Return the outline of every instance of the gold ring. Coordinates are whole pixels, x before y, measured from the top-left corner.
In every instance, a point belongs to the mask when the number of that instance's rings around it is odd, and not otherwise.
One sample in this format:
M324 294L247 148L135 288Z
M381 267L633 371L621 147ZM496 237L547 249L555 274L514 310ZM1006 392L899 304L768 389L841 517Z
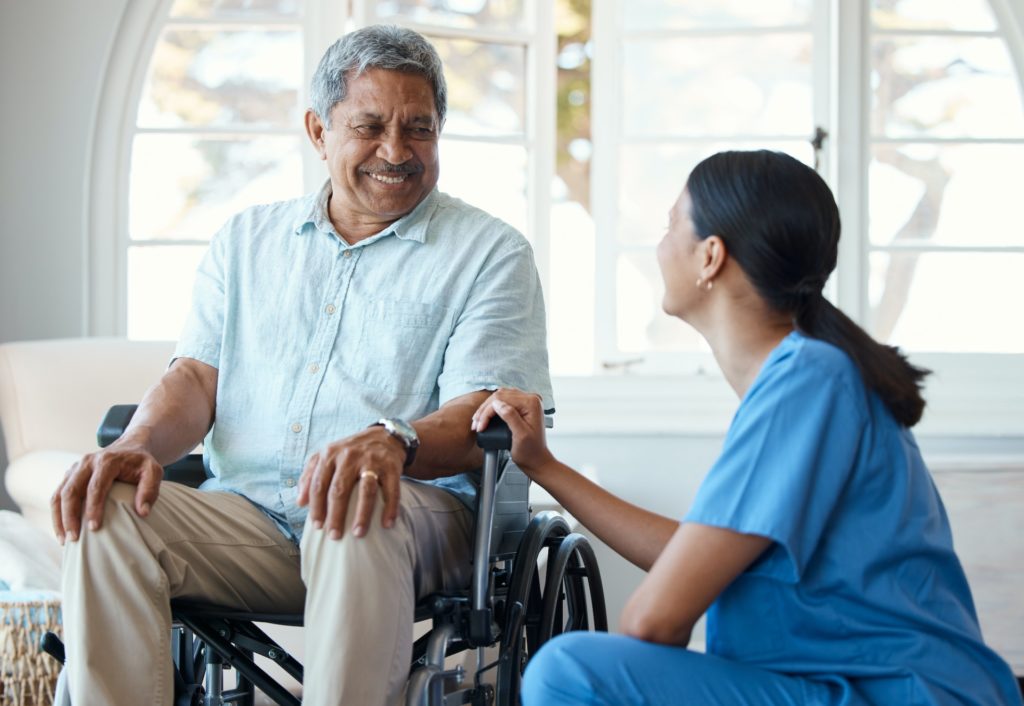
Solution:
M380 484L379 483L379 477L377 473L372 470L366 469L361 472L359 478L361 481L365 478L372 478L373 482Z

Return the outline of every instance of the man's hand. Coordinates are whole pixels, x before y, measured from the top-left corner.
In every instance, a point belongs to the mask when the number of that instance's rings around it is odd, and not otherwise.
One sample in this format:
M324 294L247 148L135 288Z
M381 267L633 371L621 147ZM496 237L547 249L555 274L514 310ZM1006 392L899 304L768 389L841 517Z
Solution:
M114 480L137 485L134 505L137 513L144 518L156 500L163 475L163 468L149 452L138 446L116 443L107 448L86 455L69 469L51 499L51 513L56 536L63 545L65 538L75 542L80 535L83 518L90 530L97 530L101 526L106 497Z
M298 504L302 506L308 505L311 522L316 529L324 528L332 539L340 539L344 531L347 509L352 492L358 492L356 516L352 524L354 536L360 537L366 534L379 490L383 495L384 504L382 526L389 529L396 519L399 505L400 482L407 453L401 442L381 427L372 427L344 439L331 443L323 450L312 455L306 465L299 481Z

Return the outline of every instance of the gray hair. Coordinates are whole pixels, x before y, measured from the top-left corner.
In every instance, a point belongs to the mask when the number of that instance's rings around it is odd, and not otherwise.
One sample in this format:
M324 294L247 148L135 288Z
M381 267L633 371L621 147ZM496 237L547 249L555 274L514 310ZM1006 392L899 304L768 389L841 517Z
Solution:
M311 88L312 108L326 128L330 128L330 112L336 104L344 100L347 94L347 81L375 68L419 75L428 80L432 86L440 126L444 123L447 106L447 92L441 60L435 48L420 34L412 30L392 25L372 25L347 34L336 41L324 54L312 79Z

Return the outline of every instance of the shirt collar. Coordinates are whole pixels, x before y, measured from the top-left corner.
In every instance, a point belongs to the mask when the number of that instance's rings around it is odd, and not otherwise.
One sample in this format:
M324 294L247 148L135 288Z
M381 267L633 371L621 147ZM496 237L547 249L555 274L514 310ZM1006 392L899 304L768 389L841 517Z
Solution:
M438 191L436 186L413 210L378 233L362 242L374 241L392 233L400 239L423 243L426 239L427 230L432 216L437 207ZM306 226L311 224L319 231L334 235L336 232L328 216L328 204L332 191L331 183L328 178L318 192L307 197L305 206L294 225L294 231L297 235L305 232Z

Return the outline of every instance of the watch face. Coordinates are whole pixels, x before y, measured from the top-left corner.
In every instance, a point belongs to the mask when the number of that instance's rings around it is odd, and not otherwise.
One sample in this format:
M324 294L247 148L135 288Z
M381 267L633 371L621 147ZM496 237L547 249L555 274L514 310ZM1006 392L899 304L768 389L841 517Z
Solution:
M418 435L413 427L402 419L395 418L384 420L386 428L390 425L389 431L400 437L407 448L413 448L417 446L419 442Z
M403 420L399 419L394 419L393 422L398 430L404 435L413 439L417 439L418 436L414 428Z

